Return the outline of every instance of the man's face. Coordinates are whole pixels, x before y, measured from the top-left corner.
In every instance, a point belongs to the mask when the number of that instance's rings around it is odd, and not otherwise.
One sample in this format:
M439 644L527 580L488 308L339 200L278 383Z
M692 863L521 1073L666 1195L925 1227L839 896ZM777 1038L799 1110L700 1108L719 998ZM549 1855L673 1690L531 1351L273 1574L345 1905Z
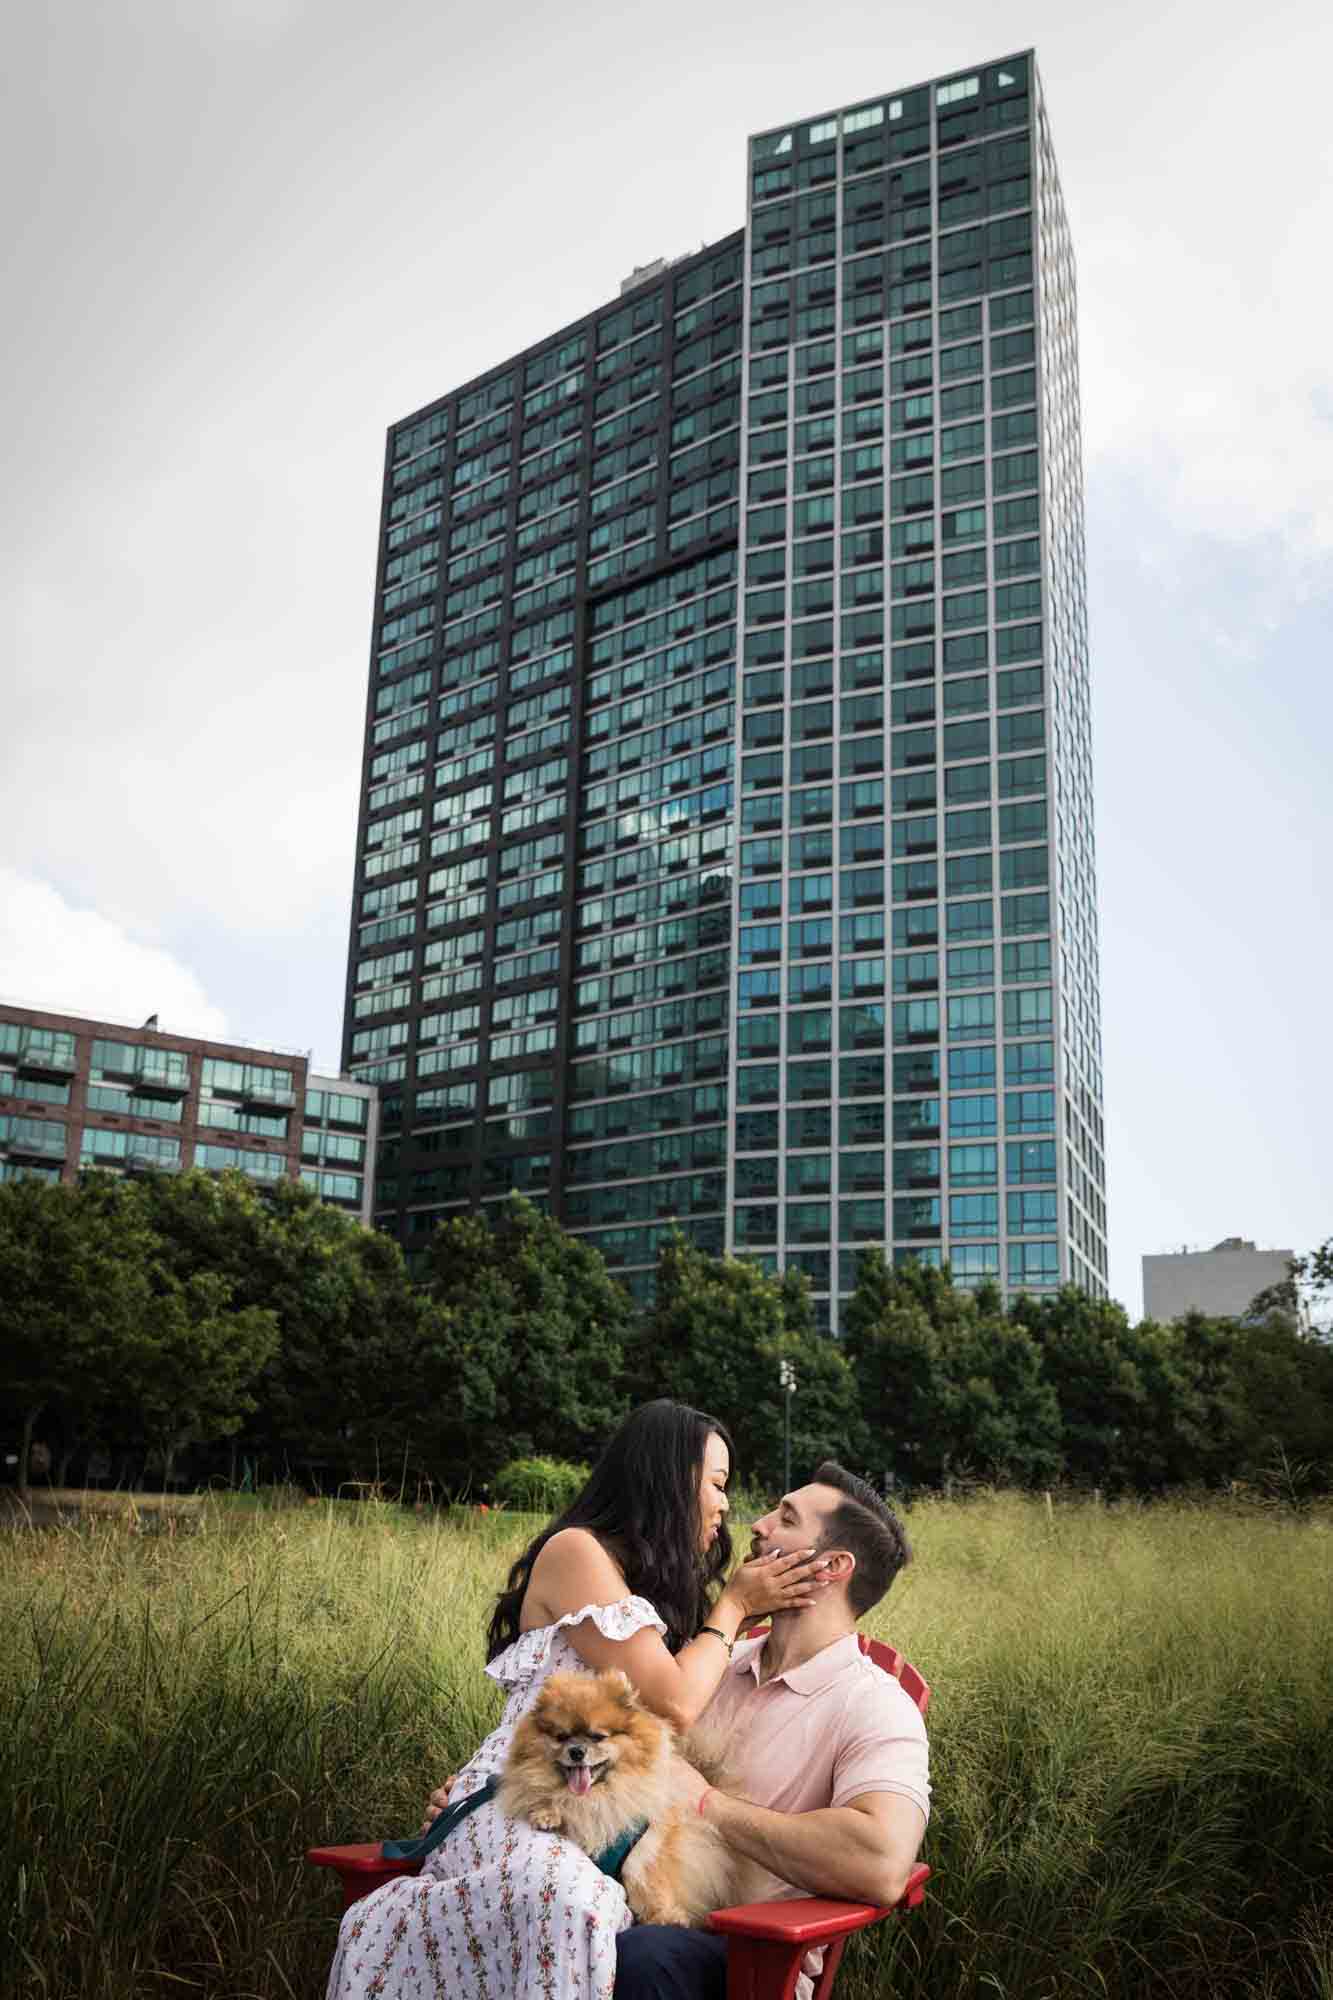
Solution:
M775 1506L752 1524L750 1554L756 1556L775 1552L792 1553L799 1549L823 1546L826 1519L836 1508L840 1497L833 1488L811 1483L786 1495Z

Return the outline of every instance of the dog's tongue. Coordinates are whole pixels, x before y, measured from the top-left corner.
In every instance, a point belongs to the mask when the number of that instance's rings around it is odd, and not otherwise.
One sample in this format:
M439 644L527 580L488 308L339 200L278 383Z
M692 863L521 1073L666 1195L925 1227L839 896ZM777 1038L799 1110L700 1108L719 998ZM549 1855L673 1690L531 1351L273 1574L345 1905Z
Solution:
M576 1766L568 1769L567 1778L569 1789L577 1795L584 1795L590 1791L592 1783L592 1772L585 1766Z

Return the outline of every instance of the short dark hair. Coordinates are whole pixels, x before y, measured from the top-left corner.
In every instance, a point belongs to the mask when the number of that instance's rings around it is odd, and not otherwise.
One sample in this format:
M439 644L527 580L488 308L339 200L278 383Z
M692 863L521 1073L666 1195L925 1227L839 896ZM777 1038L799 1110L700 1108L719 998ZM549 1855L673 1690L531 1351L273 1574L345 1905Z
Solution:
M813 1483L834 1488L843 1496L837 1506L826 1518L819 1548L846 1548L856 1559L848 1596L855 1617L859 1619L884 1597L898 1573L912 1560L912 1551L901 1523L871 1485L832 1460L822 1462L813 1474Z

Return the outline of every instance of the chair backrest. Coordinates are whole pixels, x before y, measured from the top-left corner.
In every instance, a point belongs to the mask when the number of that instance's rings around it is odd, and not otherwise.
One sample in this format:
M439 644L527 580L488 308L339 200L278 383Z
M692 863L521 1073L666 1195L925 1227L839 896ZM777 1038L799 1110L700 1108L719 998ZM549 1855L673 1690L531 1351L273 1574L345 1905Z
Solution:
M898 1680L924 1717L928 1710L931 1694L930 1688L918 1670L893 1646L862 1633L858 1635L861 1652L872 1659L877 1666Z

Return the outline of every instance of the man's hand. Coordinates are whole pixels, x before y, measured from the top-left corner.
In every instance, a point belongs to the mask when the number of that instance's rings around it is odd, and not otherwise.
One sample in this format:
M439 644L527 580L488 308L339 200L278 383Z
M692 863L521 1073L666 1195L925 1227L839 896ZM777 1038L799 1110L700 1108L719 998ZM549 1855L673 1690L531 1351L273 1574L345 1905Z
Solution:
M427 1833L434 1820L448 1807L451 1791L457 1780L457 1774L450 1774L441 1786L431 1793L427 1810L427 1817L418 1831L421 1836Z
M682 1809L692 1812L697 1811L699 1801L710 1788L708 1782L696 1768L681 1759L677 1767L676 1782L678 1786L677 1801Z

